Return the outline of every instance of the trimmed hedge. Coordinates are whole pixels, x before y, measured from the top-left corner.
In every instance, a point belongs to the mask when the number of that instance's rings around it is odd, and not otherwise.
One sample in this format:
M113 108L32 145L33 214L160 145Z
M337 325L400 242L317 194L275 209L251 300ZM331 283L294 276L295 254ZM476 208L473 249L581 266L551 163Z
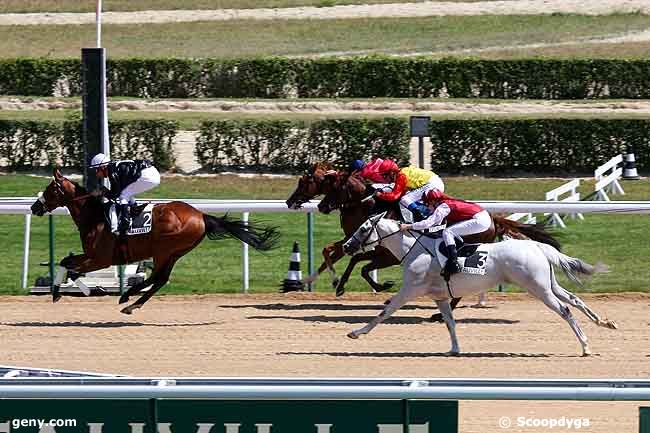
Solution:
M650 120L558 119L526 119L522 120L453 120L431 121L432 162L433 169L442 173L455 174L466 172L475 172L494 175L517 172L550 174L557 173L592 173L594 169L619 153L625 153L628 148L633 149L639 168L650 167Z
M227 97L247 98L336 97L360 98L373 97L416 97L574 99L619 98L650 98L650 60L622 60L614 59L566 60L537 59L505 60L406 58L370 56L372 57L301 59L273 57L250 59L127 59L109 60L107 66L108 94L113 96L148 97L154 98ZM80 60L28 59L0 59L0 94L45 96L58 95L79 95L81 91Z
M40 121L0 120L0 164L10 169L30 170L36 167L48 167L59 166L69 168L80 168L83 164L83 152L82 123L77 120L60 122ZM174 162L172 143L178 129L176 122L161 120L136 120L132 121L109 121L112 155L115 159L124 158L144 158L152 160L159 169L166 170L173 168Z
M214 171L238 170L289 173L302 171L316 161L329 161L342 168L347 166L351 160L358 158L368 158L377 154L393 158L403 164L407 164L409 159L408 122L402 119L385 118L381 119L340 119L315 121L310 123L299 121L243 121L229 120L202 122L195 152L198 161L204 168Z

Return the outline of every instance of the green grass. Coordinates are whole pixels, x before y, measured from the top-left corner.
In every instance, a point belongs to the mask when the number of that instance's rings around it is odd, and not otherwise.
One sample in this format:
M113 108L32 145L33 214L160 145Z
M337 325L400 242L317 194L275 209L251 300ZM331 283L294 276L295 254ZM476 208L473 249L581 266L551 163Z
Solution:
M426 0L183 0L103 0L103 11L130 11L153 10L171 10L184 9L188 10L203 9L216 9L235 8L239 9L260 8L276 8L306 6L315 6L320 7L340 5L361 4L404 3L418 3ZM95 2L88 0L3 0L0 4L0 13L41 12L94 12ZM444 0L455 2L475 2L484 0Z
M602 36L650 28L650 16L618 14L598 17L573 15L545 16L461 16L385 19L250 21L180 23L139 25L105 25L103 38L109 57L218 57L222 58L267 55L308 55L326 53L401 53L441 51L536 43L550 43L575 40L579 38ZM55 57L78 57L82 46L93 46L95 34L94 24L74 26L0 26L0 57L40 56Z
M601 260L610 266L612 272L595 276L588 285L593 291L646 291L650 273L646 258L647 232L647 217L638 215L587 215L584 222L568 222L569 229L556 231L568 254L580 257L593 263ZM240 273L241 267L240 245L232 240L206 241L195 250L182 259L175 268L171 282L162 293L237 292L241 286ZM295 186L295 178L246 178L225 175L217 177L165 177L161 186L148 197L205 198L231 198L286 199ZM286 274L292 241L299 240L303 254L303 272L306 273L306 218L304 214L281 213L277 214L253 214L252 218L278 226L282 234L281 248L265 254L251 253L251 292L275 291ZM563 184L564 179L494 179L460 177L444 179L450 194L469 199L537 200L544 196L544 192ZM0 257L0 264L5 271L0 276L0 293L23 293L19 288L22 252L23 216L0 215L0 222L3 228L0 239L7 252ZM39 262L47 261L47 218L34 217L32 224L30 283L38 276L46 274L46 268L37 266ZM49 178L22 175L2 175L0 179L0 196L32 196L47 185ZM337 215L317 215L315 232L316 262L320 265L320 250L327 242L341 237ZM57 242L56 254L59 259L70 251L80 251L78 236L68 217L55 217ZM621 198L628 200L644 200L650 195L650 181L623 182L627 195ZM348 286L349 290L364 291L368 288L356 271ZM380 272L381 279L400 279L399 267ZM329 291L328 278L326 274L317 283L317 291ZM585 195L593 189L593 183L585 182L581 190ZM336 266L340 273L344 270L347 259Z
M394 118L400 118L408 119L409 114L402 114L396 115L378 111L374 113L326 113L289 113L223 112L192 112L186 111L178 112L142 111L110 111L109 116L110 120L159 119L178 121L180 130L198 130L202 121L230 119L228 120L300 120L308 122L331 118L382 118L388 116ZM585 119L646 119L648 114L640 113L575 112L571 113L524 113L518 114L497 112L488 114L476 113L453 113L419 112L419 114L430 116L433 120L452 119L487 119L491 118L512 119L525 119L529 118L542 119L556 118ZM74 110L34 110L14 111L0 110L0 120L19 120L62 121L68 118Z
M525 57L539 57L565 59L616 58L635 59L647 59L650 52L650 42L628 42L624 43L575 44L552 47L547 47L518 49L492 50L469 53L472 57L488 59L513 59Z

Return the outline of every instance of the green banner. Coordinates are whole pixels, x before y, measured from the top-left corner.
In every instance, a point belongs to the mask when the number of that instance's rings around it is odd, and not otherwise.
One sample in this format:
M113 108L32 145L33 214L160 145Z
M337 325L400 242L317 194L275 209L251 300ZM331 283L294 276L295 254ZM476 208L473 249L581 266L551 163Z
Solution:
M249 433L407 433L457 433L458 403L454 401L406 400L281 401L183 400L0 400L0 433Z
M650 433L650 407L640 407L640 413L639 432L642 433Z

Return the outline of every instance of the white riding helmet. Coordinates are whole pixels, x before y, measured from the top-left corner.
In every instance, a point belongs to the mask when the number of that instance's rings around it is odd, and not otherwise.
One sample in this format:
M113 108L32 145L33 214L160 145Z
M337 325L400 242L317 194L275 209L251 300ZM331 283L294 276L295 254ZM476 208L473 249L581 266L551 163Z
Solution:
M110 162L110 160L106 155L102 153L98 153L92 158L90 166L91 168L95 168L101 166Z

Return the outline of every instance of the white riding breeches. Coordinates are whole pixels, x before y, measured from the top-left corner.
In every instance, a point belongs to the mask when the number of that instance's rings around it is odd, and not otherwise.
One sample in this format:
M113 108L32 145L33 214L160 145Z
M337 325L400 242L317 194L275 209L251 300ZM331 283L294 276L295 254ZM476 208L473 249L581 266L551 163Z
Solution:
M422 201L422 195L429 191L433 189L437 189L444 193L444 184L440 177L434 174L427 182L426 184L405 194L400 200L400 204L405 207L408 208L409 205L417 201Z
M492 221L490 214L485 210L473 215L475 216L471 219L459 222L445 228L442 233L442 238L447 246L455 244L454 237L461 237L467 235L482 233L491 227Z
M149 167L142 170L140 178L125 188L121 193L119 197L119 203L124 204L130 203L135 204L134 196L145 191L152 189L160 184L160 175L158 171L155 167Z

